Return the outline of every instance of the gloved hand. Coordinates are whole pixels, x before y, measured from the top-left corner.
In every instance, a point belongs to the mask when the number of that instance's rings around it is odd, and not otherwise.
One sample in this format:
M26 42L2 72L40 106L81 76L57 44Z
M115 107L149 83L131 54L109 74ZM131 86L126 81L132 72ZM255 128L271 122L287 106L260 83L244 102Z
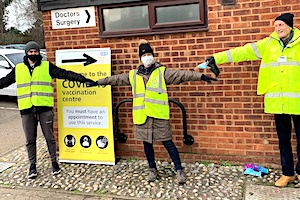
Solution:
M85 82L86 86L87 87L91 87L98 86L98 82L96 81L87 81L89 82Z
M218 76L220 72L215 62L215 60L213 56L211 56L207 58L206 61L208 62L208 66L209 66L211 71L216 75L216 77Z
M209 83L211 83L211 80L215 81L219 81L217 79L206 76L203 74L202 73L201 80L205 81Z

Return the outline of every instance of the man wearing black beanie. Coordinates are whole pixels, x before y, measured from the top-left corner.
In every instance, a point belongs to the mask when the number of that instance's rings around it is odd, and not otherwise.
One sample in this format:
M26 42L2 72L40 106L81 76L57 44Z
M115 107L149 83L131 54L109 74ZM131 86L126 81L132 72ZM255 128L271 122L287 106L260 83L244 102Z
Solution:
M292 28L293 28L293 19L294 15L290 13L285 13L281 15L277 17L276 17L274 21L280 20L284 22L289 26Z
M284 46L286 46L291 39L292 39L294 31L293 33L292 29L293 31L293 19L294 15L290 13L286 13L276 17L276 18L274 22L275 24L275 30L278 36L281 40L282 41Z
M255 60L261 60L258 79L257 94L264 95L264 109L265 113L273 114L274 116L279 145L281 163L283 175L275 182L275 186L284 187L290 182L295 181L295 171L298 176L298 180L300 180L300 89L300 39L300 30L294 26L293 19L294 15L290 13L284 13L275 18L274 23L274 31L267 37L256 42L246 44L243 46L217 53L207 59L207 63L220 64L231 62L239 62ZM298 161L295 167L294 162L291 143L292 122L293 120L294 129L296 133L297 141L297 149Z
M83 75L60 68L49 62L42 60L39 45L33 41L29 41L25 47L25 54L23 63L17 64L7 76L0 79L0 89L8 86L16 82L17 87L18 105L21 114L23 129L25 134L28 157L30 165L29 169L28 178L37 178L36 157L36 152L37 126L39 122L46 141L52 164L52 175L57 175L61 171L58 164L56 156L56 140L53 132L54 116L53 110L54 104L54 97L53 78L72 80L87 84L87 85L93 83L93 81L84 77Z

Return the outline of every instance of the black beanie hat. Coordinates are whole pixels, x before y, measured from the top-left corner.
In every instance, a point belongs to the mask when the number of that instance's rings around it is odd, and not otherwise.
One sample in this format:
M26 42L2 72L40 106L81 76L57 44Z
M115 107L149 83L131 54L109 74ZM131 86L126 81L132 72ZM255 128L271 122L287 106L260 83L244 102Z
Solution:
M27 43L25 47L25 52L27 55L28 51L30 51L32 49L36 49L39 53L40 51L39 45L35 42L33 41L31 41Z
M277 17L275 17L277 18L273 21L280 20L284 22L289 26L293 28L293 19L294 15L290 13L285 13Z
M144 55L146 53L151 53L154 57L153 49L151 47L149 43L143 43L139 45L139 56L141 59L142 55Z

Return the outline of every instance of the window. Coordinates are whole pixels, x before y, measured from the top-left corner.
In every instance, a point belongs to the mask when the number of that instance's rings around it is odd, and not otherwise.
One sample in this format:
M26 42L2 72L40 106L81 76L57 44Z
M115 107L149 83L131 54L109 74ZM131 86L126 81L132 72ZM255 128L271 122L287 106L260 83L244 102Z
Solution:
M103 11L103 15L105 20L104 22L104 26L106 31L114 31L130 29L135 29L144 28L149 26L148 19L147 6L136 6L134 7L116 8L108 9L104 9Z
M0 56L0 68L9 69L10 67L10 65L9 64L3 56Z
M207 30L207 11L206 0L171 0L167 1L146 1L134 3L121 4L109 6L99 6L100 32L100 37L107 37L145 35L182 32L193 31L203 31Z

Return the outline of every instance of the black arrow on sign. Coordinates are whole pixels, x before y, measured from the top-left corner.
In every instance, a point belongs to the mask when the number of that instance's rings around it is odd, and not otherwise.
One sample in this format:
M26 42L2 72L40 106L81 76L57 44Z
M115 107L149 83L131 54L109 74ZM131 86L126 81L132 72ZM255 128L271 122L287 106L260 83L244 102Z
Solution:
M90 19L91 16L90 15L88 11L89 10L85 10L86 13L88 17L86 21L86 23L88 23Z
M97 60L88 55L84 53L83 56L86 58L84 59L74 59L62 60L62 63L67 63L82 62L86 62L82 65L86 66L90 64L92 64L96 62L97 62Z

